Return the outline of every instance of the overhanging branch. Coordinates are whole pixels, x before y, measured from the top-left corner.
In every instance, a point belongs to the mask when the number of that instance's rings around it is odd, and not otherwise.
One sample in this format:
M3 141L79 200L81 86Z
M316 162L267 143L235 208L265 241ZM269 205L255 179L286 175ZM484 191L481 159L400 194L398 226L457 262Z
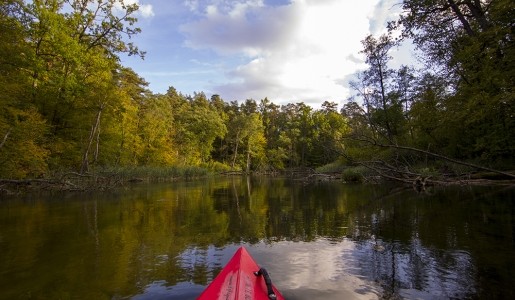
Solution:
M392 144L386 144L378 143L377 141L365 138L356 137L352 137L351 139L368 143L372 145L384 148L390 148L406 150L424 154L441 159L457 164L466 166L481 170L487 171L503 175L511 178L515 178L515 174L510 173L501 171L471 163L461 161L442 155L425 150L420 149L412 147L396 145Z

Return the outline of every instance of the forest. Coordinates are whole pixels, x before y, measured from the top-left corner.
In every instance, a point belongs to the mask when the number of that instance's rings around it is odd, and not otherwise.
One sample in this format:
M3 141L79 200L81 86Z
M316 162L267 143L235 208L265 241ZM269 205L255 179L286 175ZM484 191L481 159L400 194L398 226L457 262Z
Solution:
M208 97L202 92L185 95L171 86L165 94L152 94L145 79L121 64L121 55L132 55L144 57L145 53L129 41L131 36L144 33L136 26L138 5L126 5L120 0L0 0L0 178L14 180L52 178L64 173L89 174L102 171L141 168L182 168L195 167L217 172L276 172L295 169L307 169L354 173L368 172L403 181L412 181L416 178L441 178L445 175L482 170L513 179L515 144L515 56L514 52L515 2L511 0L400 0L402 11L397 20L388 24L388 31L385 35L363 37L361 53L368 67L350 82L353 94L341 109L328 98L318 110L301 102L278 106L267 98L226 102L220 94ZM403 42L413 42L422 68L403 66L398 69L391 69L392 52Z

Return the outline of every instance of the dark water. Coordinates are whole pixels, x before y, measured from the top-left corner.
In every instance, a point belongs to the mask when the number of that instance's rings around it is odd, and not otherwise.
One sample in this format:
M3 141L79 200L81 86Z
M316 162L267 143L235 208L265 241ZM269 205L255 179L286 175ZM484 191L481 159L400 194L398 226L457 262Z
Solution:
M515 189L504 187L445 187L420 194L412 190L386 186L346 185L339 183L317 183L309 184L279 179L251 178L223 178L213 180L151 185L140 185L105 194L70 194L36 195L20 198L0 198L0 299L194 299L221 269L240 245L244 244L258 263L267 268L274 282L287 299L449 299L515 299Z

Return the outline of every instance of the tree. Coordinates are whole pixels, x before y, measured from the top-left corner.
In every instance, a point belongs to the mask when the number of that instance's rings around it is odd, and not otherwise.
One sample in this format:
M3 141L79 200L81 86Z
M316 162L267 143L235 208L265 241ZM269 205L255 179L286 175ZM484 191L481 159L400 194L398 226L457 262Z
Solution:
M34 108L23 110L11 108L4 109L8 112L8 120L0 120L0 130L5 133L0 142L0 176L4 176L18 179L29 177L35 178L40 177L48 172L47 162L49 151L44 148L44 137L47 132L48 128L46 123Z
M229 133L227 136L227 144L230 145L231 153L231 169L244 169L247 173L251 171L252 167L252 160L255 159L258 165L265 166L266 162L265 150L266 146L266 140L264 132L265 128L260 113L257 112L257 105L254 100L248 100L240 105L236 102L232 102L228 109L228 125Z
M138 8L135 4L127 5L117 0L75 0L71 1L53 0L20 1L16 0L0 1L0 36L2 40L0 47L0 86L4 96L0 101L0 132L2 149L20 158L26 156L18 154L25 147L13 147L19 138L33 144L31 156L42 160L37 169L39 173L48 166L50 170L76 168L84 172L104 158L104 162L121 160L110 160L116 135L113 130L122 110L131 111L130 104L120 91L117 73L121 68L118 57L120 53L143 56L143 52L139 51L132 43L126 43L125 39L141 31L134 25L137 20L133 16ZM37 138L20 128L33 125L34 131L44 135ZM104 146L106 155L101 155Z
M48 158L50 153L46 147L46 135L49 129L48 124L32 103L26 100L31 98L31 75L29 71L31 67L33 58L27 30L25 26L27 22L23 2L12 0L0 2L0 62L0 110L0 176L11 178L39 177L48 172Z
M392 58L389 53L395 43L390 35L383 35L377 39L370 35L362 41L363 49L361 52L365 55L365 61L369 67L358 76L358 81L351 82L351 85L357 94L362 100L366 109L366 115L372 127L378 135L392 142L402 134L403 121L402 102L400 98L400 90L395 88L394 83L396 72L388 67L388 63ZM400 70L398 74L403 74Z
M413 40L418 49L422 51L425 62L446 79L448 88L454 93L445 99L445 118L449 132L453 137L452 142L458 145L453 153L464 158L481 157L487 161L498 158L509 159L515 148L514 139L515 123L512 117L514 110L513 102L515 98L513 92L514 80L513 19L515 15L515 4L508 0L483 1L467 0L463 1L447 0L434 1L406 0L402 4L403 12L399 20L395 25L391 23L391 28L399 28L403 30L403 35Z
M281 134L285 135L281 130L282 124L281 126L282 113L279 106L271 102L268 98L264 98L259 103L258 110L262 118L264 129L264 135L267 145L265 150L267 159L267 163L270 168L282 170L286 166L284 164L288 157L287 152L287 146L290 142L285 142L285 138L281 138Z
M198 93L189 101L180 103L174 111L174 116L176 128L174 137L180 154L185 164L197 165L201 163L207 163L211 158L211 152L214 147L213 142L218 138L223 138L227 132L227 128L221 115L211 108L208 101L203 93Z
M342 152L343 142L343 137L347 134L349 129L345 117L337 112L337 104L333 102L327 102L327 101L322 104L322 109L314 112L313 117L315 129L314 130L313 144L317 146L312 148L309 160L311 165L319 166L333 162L337 160Z
M453 153L453 151L447 147L455 143L449 143L449 131L453 128L446 128L445 119L445 99L450 96L445 83L440 77L427 73L420 77L415 86L415 93L413 96L413 102L410 106L409 114L411 134L414 140L413 145L422 149L426 149L435 151L445 149L447 153Z
M266 140L264 134L264 128L260 114L254 112L247 116L247 119L245 123L246 139L246 168L247 174L251 169L251 161L252 159L256 160L258 166L264 166L266 162L265 150L266 144Z

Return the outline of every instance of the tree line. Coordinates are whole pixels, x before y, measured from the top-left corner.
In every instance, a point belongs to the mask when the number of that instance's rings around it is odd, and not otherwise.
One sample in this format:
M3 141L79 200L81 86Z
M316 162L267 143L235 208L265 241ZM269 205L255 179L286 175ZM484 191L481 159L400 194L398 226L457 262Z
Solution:
M0 5L0 162L0 178L37 178L71 170L84 174L105 167L172 166L200 166L216 170L271 171L302 167L314 168L336 162L349 165L370 162L365 166L377 169L392 166L407 168L428 160L427 152L458 160L471 160L479 163L512 166L515 141L513 32L514 4L507 0L475 1L403 1L401 17L388 25L388 33L379 37L368 36L363 41L363 53L368 67L350 83L354 94L339 112L336 102L325 101L318 110L301 102L278 106L268 99L225 102L218 94L207 98L203 92L185 95L171 87L163 94L152 94L145 79L120 63L120 55L135 55L143 57L145 53L126 40L141 31L136 26L137 5L127 5L115 0L47 0L43 1L1 0ZM421 71L409 66L390 69L391 53L398 44L406 40L413 41L425 66ZM405 149L422 149L425 154Z
M368 162L367 166L377 171L385 170L397 177L412 175L413 165L425 161L445 160L440 166L447 169L451 163L467 161L479 164L462 164L469 167L490 166L505 169L512 167L515 150L515 96L513 88L515 84L514 31L515 3L505 0L466 0L462 1L448 0L427 1L405 0L400 4L402 11L398 19L389 23L387 33L378 37L368 36L362 41L363 47L362 53L368 66L351 85L355 93L342 110L352 131L349 137L352 151L360 151L360 146L373 150L364 157ZM403 66L397 69L390 68L391 52L398 44L406 41L413 43L423 67L417 70L412 66ZM363 153L349 153L355 157L363 157ZM515 177L504 172L504 176ZM401 175L398 169L404 169Z

